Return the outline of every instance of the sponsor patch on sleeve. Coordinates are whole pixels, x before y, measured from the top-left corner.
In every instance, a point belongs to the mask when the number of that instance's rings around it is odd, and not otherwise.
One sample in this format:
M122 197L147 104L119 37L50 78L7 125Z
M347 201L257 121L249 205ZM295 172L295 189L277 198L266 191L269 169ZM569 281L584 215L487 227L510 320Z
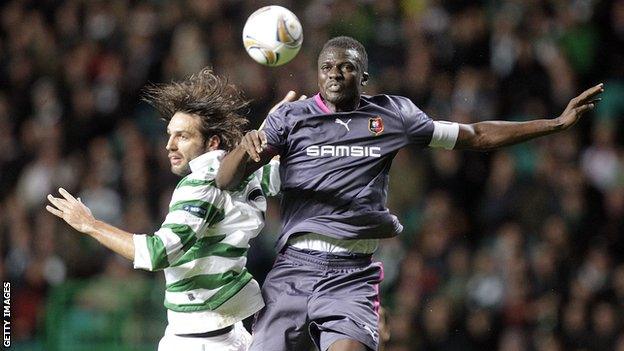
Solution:
M190 205L184 205L182 208L183 210L192 214L199 217L205 217L207 213L206 209L200 206Z

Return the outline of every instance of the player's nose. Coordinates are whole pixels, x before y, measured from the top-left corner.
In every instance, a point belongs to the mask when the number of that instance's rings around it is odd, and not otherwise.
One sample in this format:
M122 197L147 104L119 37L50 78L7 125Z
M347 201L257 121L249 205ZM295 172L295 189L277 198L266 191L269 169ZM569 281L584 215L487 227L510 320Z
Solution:
M338 78L340 75L340 70L336 65L329 70L328 75L329 78L334 79Z
M175 144L175 140L173 136L170 136L167 142L166 147L165 147L167 151L170 151L175 149L176 148Z

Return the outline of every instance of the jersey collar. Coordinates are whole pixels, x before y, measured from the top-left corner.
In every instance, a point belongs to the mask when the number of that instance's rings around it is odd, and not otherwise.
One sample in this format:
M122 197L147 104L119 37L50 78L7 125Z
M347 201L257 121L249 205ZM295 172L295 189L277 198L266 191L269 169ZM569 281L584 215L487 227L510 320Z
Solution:
M316 93L318 94L314 95L314 100L316 104L323 112L327 114L331 114L332 113L330 109L328 107L323 100L320 95L320 93Z
M224 150L213 150L205 153L195 158L188 163L192 173L197 172L208 169L209 170L211 169L216 170L219 165L221 160L226 153Z
M331 111L322 98L319 91L313 98L317 106L323 113L328 114L333 114L335 113ZM363 95L361 95L356 110L363 106ZM348 111L346 112L350 112L352 111ZM339 113L341 112L336 112Z

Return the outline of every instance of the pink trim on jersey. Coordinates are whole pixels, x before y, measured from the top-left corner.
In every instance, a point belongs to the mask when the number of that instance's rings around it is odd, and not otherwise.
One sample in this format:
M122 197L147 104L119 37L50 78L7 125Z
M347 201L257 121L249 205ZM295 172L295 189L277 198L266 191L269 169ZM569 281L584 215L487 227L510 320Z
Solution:
M319 108L325 113L330 114L332 113L330 109L327 106L322 99L319 92L314 97L314 99Z
M379 286L382 281L384 280L384 271L383 264L382 262L378 262L381 270L380 272L380 276L379 281L381 282L375 285L375 290L377 295L373 303L374 309L377 315L377 318L379 321L380 317L379 313L380 305L380 295Z

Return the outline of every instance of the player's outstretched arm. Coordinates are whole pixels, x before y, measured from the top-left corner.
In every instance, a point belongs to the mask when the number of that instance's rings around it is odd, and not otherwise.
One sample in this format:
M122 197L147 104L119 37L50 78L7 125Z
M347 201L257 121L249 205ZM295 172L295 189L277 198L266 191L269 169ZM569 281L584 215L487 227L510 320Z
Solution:
M584 113L594 108L600 98L596 97L605 90L602 83L586 90L578 96L572 99L559 117L552 119L541 119L524 122L490 121L479 122L472 124L460 124L459 134L455 147L457 149L488 150L518 143L538 137L554 133L565 130L576 124Z
M51 204L46 206L46 210L58 217L62 219L75 229L80 232L90 235L103 245L130 260L134 260L134 248L133 235L120 229L101 221L97 220L92 214L89 208L64 189L60 187L59 192L63 198L58 198L51 195L47 197Z

